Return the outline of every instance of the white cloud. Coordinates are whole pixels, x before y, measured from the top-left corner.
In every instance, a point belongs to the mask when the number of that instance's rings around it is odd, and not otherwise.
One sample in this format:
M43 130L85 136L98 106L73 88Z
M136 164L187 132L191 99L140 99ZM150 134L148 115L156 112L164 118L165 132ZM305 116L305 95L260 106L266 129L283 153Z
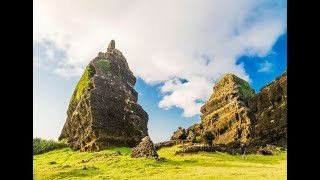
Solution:
M272 67L272 64L270 62L266 61L260 65L260 70L259 68L258 72L270 72Z
M57 67L54 71L54 73L55 73L59 75L64 77L69 78L73 76L77 76L82 74L84 70L83 68L79 67L70 66L66 64L62 64L64 65L61 65L61 67Z
M198 114L201 104L197 100L206 101L211 93L214 82L225 73L233 73L247 80L250 80L242 65L236 65L236 59L242 55L263 56L267 55L277 38L286 31L286 1L272 0L259 1L255 0L225 0L171 1L167 0L159 1L142 0L138 1L127 1L121 0L107 1L97 0L93 1L79 0L34 0L34 43L40 43L45 40L51 42L58 48L65 52L65 58L60 59L59 65L52 71L64 76L79 76L87 63L95 57L99 51L105 51L110 40L115 39L117 48L121 50L126 57L132 71L146 82L155 84L164 81L164 85L161 89L162 93L167 93L159 103L159 107L164 108L178 107L184 110L183 116L190 116ZM188 79L188 83L172 83L179 78ZM46 54L51 56L50 51Z
M190 117L196 114L200 114L200 109L203 104L196 101L202 101L208 99L211 92L213 91L211 86L212 82L208 81L208 79L200 76L194 76L190 78L189 77L188 82L182 83L179 79L167 80L161 88L161 93L170 93L165 95L163 99L160 101L159 106L161 108L168 109L174 106L179 108L184 109L183 116ZM204 88L197 88L202 87Z

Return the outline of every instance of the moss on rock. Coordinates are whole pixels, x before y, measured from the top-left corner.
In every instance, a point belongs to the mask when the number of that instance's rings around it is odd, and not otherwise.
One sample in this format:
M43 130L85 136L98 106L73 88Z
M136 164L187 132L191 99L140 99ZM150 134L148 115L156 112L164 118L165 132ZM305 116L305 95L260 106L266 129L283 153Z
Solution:
M109 71L110 69L110 60L104 59L100 59L102 60L98 60L96 63L100 69L103 73L103 74L108 76L111 75Z
M73 102L75 100L80 100L81 96L83 93L83 92L91 89L91 77L93 77L94 73L95 73L93 67L90 66L90 64L86 67L85 71L79 81L77 85L69 102L69 104Z
M254 96L255 95L255 91L251 88L248 82L240 78L233 74L229 73L230 74L227 74L220 79L231 79L236 82L239 88L239 91L244 98L247 99Z

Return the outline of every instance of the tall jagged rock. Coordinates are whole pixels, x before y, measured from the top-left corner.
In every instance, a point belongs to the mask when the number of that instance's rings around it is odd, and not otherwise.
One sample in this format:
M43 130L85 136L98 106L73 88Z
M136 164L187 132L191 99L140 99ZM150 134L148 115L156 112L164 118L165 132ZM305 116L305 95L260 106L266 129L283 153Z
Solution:
M116 146L128 146L133 147L140 143L142 138L148 135L147 129L148 115L137 102L138 98L138 93L133 89L137 80L129 68L126 59L120 51L116 49L114 40L112 40L109 45L106 53L99 52L98 56L91 61L87 66L72 95L67 112L67 118L61 133L59 139L67 139L70 146L75 150L88 151L98 150Z
M249 107L255 115L257 122L255 126L255 137L253 140L253 145L264 146L270 144L287 148L287 71L270 83L262 88L261 88L260 92L253 97L249 99L248 104Z
M247 100L255 94L254 90L251 88L247 82L233 74L227 74L220 79L214 87L214 92L211 96L209 100L201 107L201 111L203 115L201 117L201 122L204 132L208 133L208 131L212 133L214 137L213 142L215 144L227 144L235 142L239 142L248 143L252 136L253 136L255 119L254 115L247 106Z

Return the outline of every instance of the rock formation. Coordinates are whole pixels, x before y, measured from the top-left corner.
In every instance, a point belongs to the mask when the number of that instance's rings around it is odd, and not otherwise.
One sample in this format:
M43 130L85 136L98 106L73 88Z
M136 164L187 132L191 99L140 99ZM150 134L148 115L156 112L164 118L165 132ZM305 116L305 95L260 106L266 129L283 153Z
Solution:
M144 157L151 157L156 159L154 160L158 160L158 155L154 145L149 136L147 136L142 139L142 140L139 144L139 145L133 148L131 152L131 157L137 158Z
M177 140L179 139L184 140L188 137L187 136L185 129L184 129L180 127L178 127L178 128L173 134L170 140Z
M201 107L201 111L203 115L201 117L201 122L203 129L206 133L211 132L213 135L213 144L227 144L236 141L247 143L253 135L253 131L255 120L254 114L250 110L247 106L247 101L250 97L254 96L254 91L247 82L243 80L232 74L227 74L220 79L214 87L214 92L211 96L209 100Z
M194 132L191 130L188 131L188 135L186 139L186 140L190 142L196 142L196 136L195 132Z
M170 141L165 141L156 143L155 145L155 149L158 150L162 148L163 147L171 147L181 142L182 141L168 140Z
M255 126L255 132L254 130L255 137L252 141L253 145L260 145L265 146L269 144L282 147L287 148L287 71L270 83L261 89L260 92L253 97L249 99L248 104L249 107L254 114L257 122Z
M256 94L246 81L232 74L227 74L220 79L214 87L214 92L209 99L201 108L202 115L201 118L201 123L193 125L186 129L178 128L169 141L157 144L157 148L174 145L183 142L192 142L192 139L188 138L191 131L197 142L199 136L202 143L207 145L220 146L215 149L234 154L239 147L240 143L246 143L248 146L248 152L257 152L263 147L272 145L287 148L287 71L263 88ZM195 151L204 147L199 148L198 145L194 145L185 151Z
M147 129L148 115L137 102L138 94L133 88L137 80L129 68L126 59L120 51L115 48L115 42L112 40L109 45L106 53L99 52L98 56L91 61L87 66L72 95L67 112L67 118L61 133L59 139L68 139L68 143L74 150L91 151L103 149L116 146L128 146L133 147L140 143L142 138L148 135Z

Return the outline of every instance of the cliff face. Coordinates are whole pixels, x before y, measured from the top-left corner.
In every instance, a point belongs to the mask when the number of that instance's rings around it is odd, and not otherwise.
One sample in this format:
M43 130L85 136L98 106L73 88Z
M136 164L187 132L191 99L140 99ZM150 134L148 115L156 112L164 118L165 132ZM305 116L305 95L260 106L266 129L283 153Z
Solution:
M213 144L228 144L233 142L238 141L246 143L252 138L254 130L255 119L254 115L247 106L247 101L249 98L254 96L254 91L247 82L243 80L232 74L228 74L223 76L214 87L214 92L211 96L209 100L202 106L201 111L203 115L201 117L201 122L204 132L211 132L213 135Z
M115 48L115 43L112 39L105 53L100 52L97 57L92 60L87 66L85 71L78 83L71 98L67 112L67 118L59 138L60 139L66 138L71 147L76 150L87 151L93 151L115 146L127 146L134 147L140 142L142 138L148 135L147 129L148 115L137 102L138 94L134 89L136 79L128 66L126 59L120 51Z
M287 72L286 72L280 76L270 83L261 89L259 93L253 97L249 99L248 104L249 107L255 115L257 122L255 126L255 138L253 141L254 144L260 144L264 145L266 144L270 144L287 148Z
M179 128L171 137L171 141L178 143L182 141L191 141L187 138L191 132L195 136L198 143L199 136L204 144L220 144L230 145L229 147L237 148L241 142L251 146L252 152L257 151L260 146L265 146L268 144L287 148L287 72L286 72L261 89L257 95L247 82L232 74L228 74L222 77L213 88L214 92L209 99L201 108L201 123L193 125L186 129Z

